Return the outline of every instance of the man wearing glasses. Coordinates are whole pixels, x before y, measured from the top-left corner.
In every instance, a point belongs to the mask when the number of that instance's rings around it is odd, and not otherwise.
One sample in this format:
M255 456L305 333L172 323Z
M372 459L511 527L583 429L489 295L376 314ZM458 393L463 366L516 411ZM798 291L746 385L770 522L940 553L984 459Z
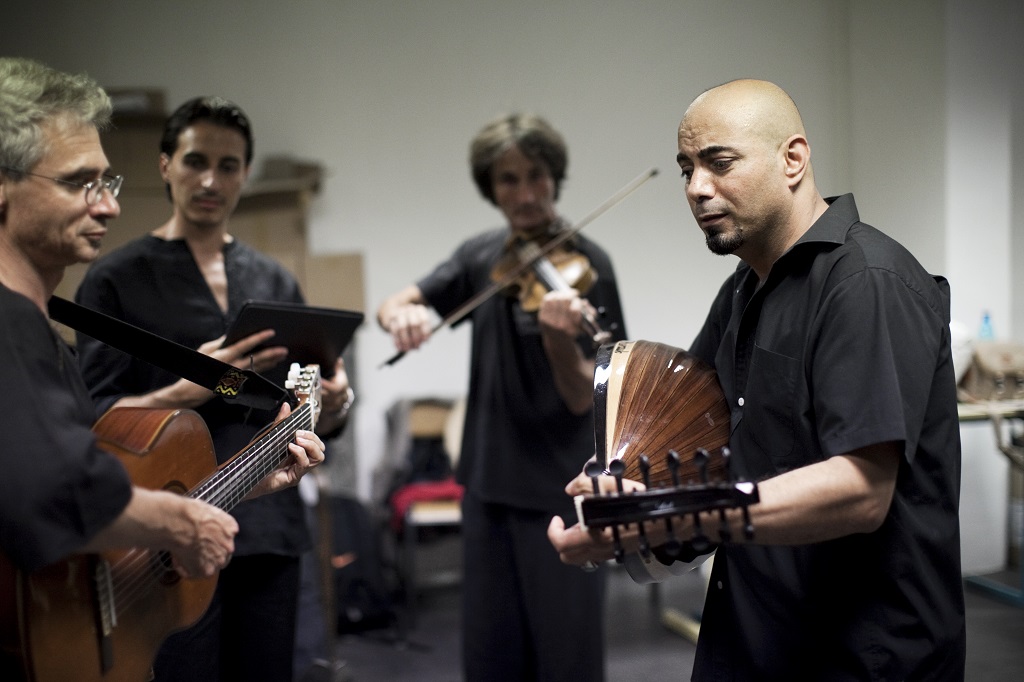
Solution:
M30 60L0 57L0 357L0 470L0 577L13 576L12 568L33 572L77 553L134 547L169 550L179 571L186 576L210 576L227 564L233 552L238 525L230 515L200 500L133 486L119 460L98 447L91 429L97 414L69 349L48 323L47 302L68 266L96 259L108 223L121 213L116 197L123 178L111 175L97 132L110 121L110 99L91 78L60 73ZM323 445L310 433L289 448L299 466L286 476L270 476L260 492L295 484L293 475L323 460ZM0 680L21 680L26 672L14 654L0 648ZM4 608L3 619L15 617Z

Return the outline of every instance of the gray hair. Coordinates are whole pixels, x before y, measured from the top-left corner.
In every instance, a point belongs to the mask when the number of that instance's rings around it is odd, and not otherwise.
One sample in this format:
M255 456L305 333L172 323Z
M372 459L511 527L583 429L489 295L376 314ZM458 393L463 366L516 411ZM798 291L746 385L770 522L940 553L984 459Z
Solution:
M96 82L85 74L74 75L61 72L29 59L2 57L0 61L0 165L16 171L6 171L13 179L21 180L21 172L34 167L46 153L41 126L50 121L90 124L101 130L109 125L112 109L109 97Z

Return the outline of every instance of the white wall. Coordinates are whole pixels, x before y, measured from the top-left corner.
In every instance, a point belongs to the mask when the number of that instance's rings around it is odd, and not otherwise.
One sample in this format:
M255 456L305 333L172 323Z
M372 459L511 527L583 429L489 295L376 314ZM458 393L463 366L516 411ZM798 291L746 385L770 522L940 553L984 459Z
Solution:
M851 3L850 72L850 130L854 141L851 163L852 189L856 194L862 219L897 237L932 272L947 272L946 249L944 240L946 208L943 201L946 114L944 57L946 24L942 5L931 0L892 3L885 0L865 0Z
M1023 338L1024 320L1014 314L1024 302L1024 273L1020 272L1022 248L1022 200L1020 171L1023 160L1024 87L1019 76L1024 65L1024 46L1020 38L1024 25L1024 10L1019 2L992 0L980 3L949 2L946 62L946 147L944 193L946 212L947 271L952 287L952 316L976 329L983 311L990 311L997 339ZM990 424L962 427L963 465L961 501L962 555L965 572L986 572L1003 566L1007 522L1008 462L994 445L995 437Z
M674 165L676 125L687 103L703 88L743 75L773 79L792 93L803 113L812 143L817 180L825 193L856 192L863 218L902 240L933 271L947 273L953 283L954 315L973 325L982 305L994 307L998 332L1023 336L1024 320L1011 319L1024 300L1013 266L1023 251L1019 214L1022 100L1019 3L1008 0L795 0L714 2L670 0L595 3L587 0L431 0L269 1L182 0L167 2L53 0L7 6L2 27L4 53L35 57L58 68L87 71L108 86L164 87L171 107L195 94L217 93L238 101L254 119L258 157L283 153L322 161L330 177L313 205L312 246L317 252L358 251L365 255L368 313L387 295L425 272L465 237L501 219L474 191L466 164L467 141L488 118L513 109L532 109L544 115L568 137L571 159L560 209L577 220L643 170L655 166L663 172L586 230L612 252L620 281L630 336L688 345L714 292L735 261L709 255L688 212ZM362 490L383 448L384 410L399 396L463 392L469 350L466 331L442 331L428 346L385 371L376 368L392 352L387 338L370 323L359 335L357 443Z
M257 157L281 152L323 161L330 175L313 207L312 245L318 252L359 251L365 255L367 304L371 313L385 296L426 272L464 237L501 222L498 213L475 194L466 163L468 140L490 117L515 109L531 109L543 114L564 133L570 146L569 177L559 206L570 220L578 219L642 171L655 166L663 172L586 230L614 255L631 336L687 345L697 330L712 295L735 261L709 255L686 208L674 161L676 127L687 103L702 89L739 76L775 79L797 98L815 139L817 177L838 192L849 186L846 98L846 2L797 1L712 3L673 0L609 3L531 0L516 3L444 0L421 3L374 0L227 3L196 0L162 3L111 0L99 6L64 0L43 3L17 3L5 11L4 50L70 70L85 70L108 86L165 87L170 107L197 93L217 93L238 101L254 119ZM384 411L398 396L464 392L469 340L464 330L441 332L427 347L384 371L376 368L391 352L389 340L369 324L359 336L357 445L363 481L383 450Z

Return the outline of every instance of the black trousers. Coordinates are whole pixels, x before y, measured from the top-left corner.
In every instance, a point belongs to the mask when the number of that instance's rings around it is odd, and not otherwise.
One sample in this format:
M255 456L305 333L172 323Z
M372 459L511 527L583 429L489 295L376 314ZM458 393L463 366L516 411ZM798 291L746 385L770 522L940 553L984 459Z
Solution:
M467 494L463 501L464 573L463 580L463 668L465 682L564 682L568 680L603 681L605 673L604 634L604 569L591 574L561 563L545 532L552 514L484 503Z
M220 574L216 591L209 609L195 625L168 638L158 653L154 667L156 682L291 682L293 675L293 659L300 570L299 558L275 555L255 555L234 558Z

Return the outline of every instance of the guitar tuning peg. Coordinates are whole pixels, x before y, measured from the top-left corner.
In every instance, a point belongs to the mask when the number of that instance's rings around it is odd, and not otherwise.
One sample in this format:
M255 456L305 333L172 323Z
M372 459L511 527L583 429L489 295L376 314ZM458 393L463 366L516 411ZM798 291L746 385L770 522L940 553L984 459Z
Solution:
M721 457L723 461L723 466L727 482L728 481L733 481L734 477L731 468L731 451L728 446L723 446L721 449Z
M638 463L642 477L642 481L646 488L650 489L650 468L651 466L649 458L645 455L641 455L639 458Z

